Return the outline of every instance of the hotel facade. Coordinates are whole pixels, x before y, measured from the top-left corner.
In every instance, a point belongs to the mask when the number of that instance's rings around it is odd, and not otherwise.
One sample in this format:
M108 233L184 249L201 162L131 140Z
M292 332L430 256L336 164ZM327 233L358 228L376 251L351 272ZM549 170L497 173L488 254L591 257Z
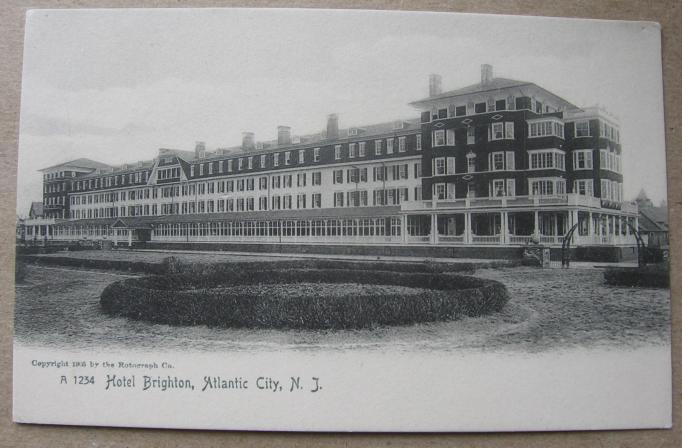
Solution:
M457 90L442 91L440 75L429 77L429 97L411 103L419 112L414 119L341 129L337 115L329 115L325 131L297 138L286 125L278 127L276 141L257 142L253 133L244 132L241 146L208 151L202 141L191 151L160 148L155 159L113 167L85 158L42 169L44 218L26 221L26 238L52 241L109 240L118 245L165 245L177 243L227 243L433 247L520 247L532 242L559 247L569 229L575 227L572 246L635 247L633 229L637 229L637 206L623 199L623 184L620 133L617 120L601 108L580 108L534 83L493 77L492 66L482 65L480 82Z

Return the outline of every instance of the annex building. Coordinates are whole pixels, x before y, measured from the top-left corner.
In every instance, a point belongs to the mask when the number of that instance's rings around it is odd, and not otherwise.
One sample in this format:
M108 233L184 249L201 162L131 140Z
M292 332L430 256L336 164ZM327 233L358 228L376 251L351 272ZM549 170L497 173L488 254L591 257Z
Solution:
M412 119L341 129L337 115L329 114L324 132L296 137L287 126L278 126L276 141L257 142L253 133L245 132L241 146L208 151L202 141L191 151L161 148L156 158L113 167L84 158L43 169L43 216L39 226L26 221L26 238L60 241L108 239L117 244L174 245L178 247L208 247L205 243L224 243L424 247L520 247L532 241L551 246L560 246L568 230L577 225L572 242L574 246L632 247L636 244L632 230L637 228L638 206L624 200L619 126L616 119L601 108L581 108L531 82L493 77L492 66L482 65L480 83L443 92L439 75L430 75L428 97L410 103L420 112Z

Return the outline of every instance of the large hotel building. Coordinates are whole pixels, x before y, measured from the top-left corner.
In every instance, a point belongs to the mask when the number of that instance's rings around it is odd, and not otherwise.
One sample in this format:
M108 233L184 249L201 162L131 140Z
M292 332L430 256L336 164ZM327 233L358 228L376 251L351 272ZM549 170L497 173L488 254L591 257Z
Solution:
M637 207L623 198L620 135L617 120L600 108L581 108L531 82L492 77L492 66L482 65L480 82L457 90L442 91L440 75L429 76L429 96L410 104L420 111L419 118L341 129L336 114L328 115L326 130L314 135L294 136L286 125L278 127L276 141L259 142L247 131L240 146L208 151L200 141L194 150L159 149L157 158L114 167L84 158L42 169L44 218L27 221L27 239L72 240L110 240L119 245L206 247L203 243L226 243L418 247L520 247L532 241L551 246L560 246L566 233L577 223L572 245L626 247L636 244L632 229L637 227Z

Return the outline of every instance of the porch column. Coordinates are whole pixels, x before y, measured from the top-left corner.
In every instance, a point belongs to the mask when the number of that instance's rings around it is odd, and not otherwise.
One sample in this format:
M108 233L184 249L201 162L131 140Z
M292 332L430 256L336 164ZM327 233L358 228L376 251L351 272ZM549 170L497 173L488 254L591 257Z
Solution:
M567 233L570 229L574 225L579 223L579 217L578 212L577 210L573 210L569 212L571 216L571 224L569 228L569 229L563 229ZM577 243L577 242L580 237L580 227L579 225L577 230L578 232L577 234L574 232L571 243Z
M539 239L540 234L539 229L539 211L536 210L534 213L534 235Z
M437 216L434 212L434 214L431 214L431 243L434 244L438 244L438 235L437 220Z
M508 221L508 212L501 212L501 244L506 244L509 242Z
M128 234L128 246L131 247L132 245L132 234L133 230L131 229L129 229L127 230Z
M471 213L467 212L468 213L464 213L464 222L465 226L464 233L464 243L469 244L472 242L471 229Z
M402 243L406 243L407 241L407 215L402 215L401 218L401 239Z
M114 246L116 246L118 242L118 229L114 228L113 231L113 242Z

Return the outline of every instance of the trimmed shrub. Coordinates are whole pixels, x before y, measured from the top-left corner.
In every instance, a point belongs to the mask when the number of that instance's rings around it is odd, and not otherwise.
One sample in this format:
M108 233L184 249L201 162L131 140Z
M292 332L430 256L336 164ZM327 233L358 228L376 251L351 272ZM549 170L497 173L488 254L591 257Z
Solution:
M608 268L604 273L604 277L607 284L614 286L645 287L662 288L669 288L670 278L669 267L667 263L659 263L661 264L649 265L639 268Z
M393 272L384 270L356 269L345 266L324 269L301 267L298 262L276 262L267 267L261 265L269 263L248 263L225 265L200 275L186 270L174 275L154 276L124 280L113 283L103 290L100 302L103 310L108 314L172 325L202 325L231 327L330 329L365 328L381 325L402 325L424 322L456 319L465 316L479 316L499 311L509 299L506 288L499 282L448 273L412 272ZM302 294L286 286L299 283L335 284L340 288L334 295ZM369 293L359 293L353 288L344 290L344 285L349 283L364 285L388 285L415 289L401 291L395 288L368 288ZM276 285L262 293L263 288L243 288L249 285Z

